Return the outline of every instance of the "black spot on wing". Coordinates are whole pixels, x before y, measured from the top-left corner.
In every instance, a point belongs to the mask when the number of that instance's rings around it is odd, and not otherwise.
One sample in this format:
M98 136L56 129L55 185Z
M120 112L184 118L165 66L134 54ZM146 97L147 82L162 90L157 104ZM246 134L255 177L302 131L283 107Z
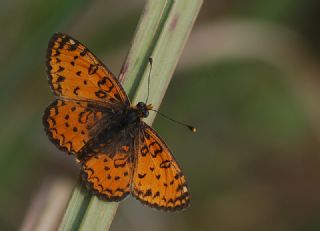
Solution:
M160 163L160 168L170 168L171 165L171 161L169 160L165 160Z
M107 97L107 93L105 91L99 90L95 92L95 94L98 98L103 99Z
M95 74L97 72L98 68L99 65L97 64L90 64L89 68L88 69L88 74L91 75Z

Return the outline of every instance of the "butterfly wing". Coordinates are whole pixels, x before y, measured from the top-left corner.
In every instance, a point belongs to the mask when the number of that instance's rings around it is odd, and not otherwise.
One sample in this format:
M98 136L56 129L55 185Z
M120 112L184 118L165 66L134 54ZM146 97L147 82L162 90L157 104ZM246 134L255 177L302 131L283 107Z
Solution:
M144 123L142 124L139 135L136 141L137 151L132 182L132 194L139 200L147 205L161 209L173 211L185 208L189 205L190 197L185 177L182 172L180 167L172 155L171 152L164 142L152 128Z
M82 178L86 183L88 188L96 195L100 198L110 201L120 201L130 193L130 183L132 175L132 162L128 154L130 151L128 146L123 146L120 150L113 155L112 156L105 151L100 150L83 162L82 167Z
M49 42L47 53L47 71L49 79L49 83L55 95L60 98L63 98L79 100L92 100L102 102L106 104L118 103L122 104L129 105L129 100L125 92L120 84L113 74L104 66L102 62L91 53L86 47L76 40L65 34L61 33L55 33L52 37Z
M43 123L47 134L51 141L60 149L67 152L72 153L78 153L83 147L91 138L90 130L95 128L97 121L102 117L102 113L95 105L88 102L80 101L76 101L56 99L52 104L48 106L44 114L43 119Z
M92 129L97 123L99 119L103 116L99 107L92 107L92 105L101 105L105 108L113 109L130 105L128 97L118 81L115 77L86 47L76 40L65 34L61 33L57 33L52 36L49 42L47 54L47 70L49 79L49 83L54 93L58 99L51 104L46 110L43 119L45 129L49 137L56 146L61 149L73 153L78 153L91 138Z

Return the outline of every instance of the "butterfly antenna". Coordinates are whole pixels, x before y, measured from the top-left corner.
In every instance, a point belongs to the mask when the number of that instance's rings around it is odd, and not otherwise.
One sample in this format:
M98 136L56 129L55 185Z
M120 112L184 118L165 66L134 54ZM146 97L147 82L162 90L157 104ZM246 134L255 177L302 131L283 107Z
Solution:
M152 66L153 61L152 57L149 57L148 61L150 65L149 73L148 78L148 89L147 93L146 104L148 103L149 94L150 90L150 81Z
M179 124L188 128L191 132L195 133L198 130L195 127L181 122L171 118L164 114L159 111L152 109L150 110L153 111L159 114L165 118L171 121Z

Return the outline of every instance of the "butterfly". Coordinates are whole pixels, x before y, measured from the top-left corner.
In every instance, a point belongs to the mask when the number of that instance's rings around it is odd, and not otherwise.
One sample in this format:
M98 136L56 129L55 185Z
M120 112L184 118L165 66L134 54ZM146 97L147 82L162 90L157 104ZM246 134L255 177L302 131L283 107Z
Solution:
M46 109L43 118L43 123L47 136L59 149L75 156L81 166L81 177L83 181L93 194L107 201L120 201L130 194L144 204L160 209L170 211L180 210L187 207L191 201L186 179L168 147L155 130L142 121L149 115L152 105L147 105L142 101L133 106L118 80L104 64L91 52L85 46L75 39L63 33L55 33L49 41L47 53L47 72L49 84L56 98Z

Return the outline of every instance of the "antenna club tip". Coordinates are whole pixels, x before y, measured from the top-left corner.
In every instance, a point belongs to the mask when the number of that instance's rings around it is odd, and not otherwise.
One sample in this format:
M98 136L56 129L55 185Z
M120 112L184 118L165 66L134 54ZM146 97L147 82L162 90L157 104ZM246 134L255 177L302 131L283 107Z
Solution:
M198 132L197 131L197 129L196 128L192 126L188 126L189 129L194 133Z
M153 58L150 56L148 59L149 63L152 64L153 62Z

